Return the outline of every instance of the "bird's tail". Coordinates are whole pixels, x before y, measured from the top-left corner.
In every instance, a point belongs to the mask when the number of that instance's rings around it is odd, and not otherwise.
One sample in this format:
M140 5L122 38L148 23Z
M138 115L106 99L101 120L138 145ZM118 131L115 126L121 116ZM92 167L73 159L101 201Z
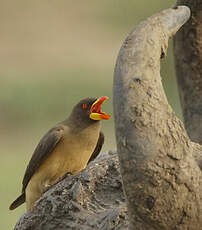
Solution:
M25 193L22 193L16 200L12 202L13 203L9 206L9 210L13 210L25 202Z

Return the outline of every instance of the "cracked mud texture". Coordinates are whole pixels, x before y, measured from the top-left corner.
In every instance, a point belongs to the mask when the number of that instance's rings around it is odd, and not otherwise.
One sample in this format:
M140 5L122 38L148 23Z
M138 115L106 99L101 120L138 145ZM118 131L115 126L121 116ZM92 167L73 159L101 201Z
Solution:
M122 186L121 175L120 177L118 157L115 151L110 151L101 155L100 157L88 165L88 167L79 174L75 176L67 177L52 187L38 200L36 208L34 212L28 212L22 215L22 216L15 226L15 230L50 230L54 229L61 230L71 229L80 230L103 229L101 230L118 229L127 229L128 225L126 206Z

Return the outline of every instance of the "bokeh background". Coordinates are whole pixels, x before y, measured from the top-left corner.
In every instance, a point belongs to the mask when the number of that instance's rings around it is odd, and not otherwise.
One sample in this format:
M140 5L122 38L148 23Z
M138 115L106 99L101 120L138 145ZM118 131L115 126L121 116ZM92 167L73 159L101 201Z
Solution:
M103 122L103 127L106 138L104 150L115 148L115 143L113 122L112 95L113 70L118 52L122 43L126 36L137 23L154 13L174 5L175 1L171 0L164 1L160 0L147 1L123 0L104 0L100 1L92 0L28 0L20 0L16 1L10 0L0 0L0 132L0 229L5 230L13 229L14 224L25 210L25 205L13 211L8 211L9 204L20 194L22 178L27 164L35 147L42 136L51 126L64 119L69 113L73 105L82 98L89 96L96 96L107 95L111 99L105 103L104 110L112 115L112 120ZM177 115L181 118L181 114L173 64L172 51L172 41L166 58L162 62L162 71L163 82L169 101Z

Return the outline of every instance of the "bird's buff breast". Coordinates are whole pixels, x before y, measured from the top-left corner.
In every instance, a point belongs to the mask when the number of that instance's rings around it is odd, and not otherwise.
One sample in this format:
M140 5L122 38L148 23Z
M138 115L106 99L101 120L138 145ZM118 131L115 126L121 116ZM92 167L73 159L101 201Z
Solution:
M56 147L55 149L43 163L36 172L33 176L31 180L32 185L30 184L32 191L37 189L40 194L47 190L47 188L57 182L61 178L62 178L64 174L69 172L73 174L76 174L86 167L89 159L95 148L99 136L99 132L93 136L87 136L85 131L76 136L73 134L68 134L68 138L64 137Z

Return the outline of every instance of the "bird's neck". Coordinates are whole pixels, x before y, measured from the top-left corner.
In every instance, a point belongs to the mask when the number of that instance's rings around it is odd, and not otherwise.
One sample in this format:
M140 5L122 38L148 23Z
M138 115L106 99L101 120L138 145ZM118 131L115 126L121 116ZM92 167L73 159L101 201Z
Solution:
M73 117L69 116L71 117L67 118L64 122L63 120L63 124L68 126L70 128L75 131L80 131L90 127L95 128L95 129L100 128L101 124L101 122L99 121L89 120L89 119L84 121L82 118L80 121L80 119Z

